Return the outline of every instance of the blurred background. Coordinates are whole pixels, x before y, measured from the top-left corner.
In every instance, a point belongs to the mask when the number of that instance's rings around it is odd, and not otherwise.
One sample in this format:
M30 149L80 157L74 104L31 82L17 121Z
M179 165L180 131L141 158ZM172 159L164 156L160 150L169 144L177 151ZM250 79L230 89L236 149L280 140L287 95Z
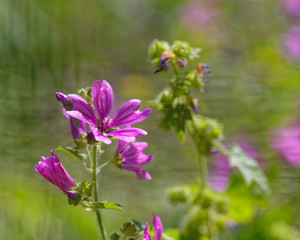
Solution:
M239 225L239 230L228 230L222 233L221 239L263 239L274 240L299 239L300 213L299 203L300 199L300 120L300 4L298 0L206 0L198 1L176 0L112 0L108 1L96 0L51 1L27 0L0 0L0 156L0 239L97 239L97 225L93 214L80 208L68 205L66 196L57 188L44 180L34 169L41 156L50 156L50 150L62 145L73 146L69 122L61 113L61 104L56 100L55 92L74 93L80 88L90 86L97 79L109 81L114 90L116 109L129 99L136 98L143 100L142 108L151 107L151 102L167 84L173 74L165 73L153 74L155 68L148 62L147 49L153 39L171 41L182 40L202 49L200 62L208 64L211 68L210 80L203 93L195 92L195 96L201 99L200 108L202 113L217 119L224 124L226 142L241 136L250 139L259 153L259 157L270 181L272 192L271 200L259 199L252 194L255 189L248 189L233 193L236 200L231 203L232 213ZM167 189L175 185L194 183L198 176L195 166L195 153L189 138L182 146L174 133L161 131L158 126L159 113L154 106L152 115L144 122L137 125L150 133L142 140L150 142L146 153L156 156L154 160L144 167L153 176L151 181L137 179L134 173L119 170L112 166L108 167L101 176L101 199L121 204L126 213L112 211L103 213L108 232L116 230L128 219L151 222L153 212L160 216L166 229L180 227L187 205L171 206L165 198ZM60 152L56 152L71 176L80 181L91 178L85 172L78 160ZM114 144L104 155L109 158L116 149ZM236 173L237 181L244 182Z

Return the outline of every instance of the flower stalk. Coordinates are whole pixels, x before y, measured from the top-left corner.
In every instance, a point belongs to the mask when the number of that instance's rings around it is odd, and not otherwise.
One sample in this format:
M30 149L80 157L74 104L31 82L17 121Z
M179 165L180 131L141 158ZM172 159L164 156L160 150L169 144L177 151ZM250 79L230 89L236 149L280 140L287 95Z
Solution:
M93 163L93 173L94 191L94 201L97 202L98 202L99 197L97 179L97 147L95 144L93 147L93 161L92 158L91 160ZM101 234L102 240L107 240L106 234L100 211L99 209L96 209L95 212L99 228ZM88 156L91 158L91 157L90 153L87 148Z

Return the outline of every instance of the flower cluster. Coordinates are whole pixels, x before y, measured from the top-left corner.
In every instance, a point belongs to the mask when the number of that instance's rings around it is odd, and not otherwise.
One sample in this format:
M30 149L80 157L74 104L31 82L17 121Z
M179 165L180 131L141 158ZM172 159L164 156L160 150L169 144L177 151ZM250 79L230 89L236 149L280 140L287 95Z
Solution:
M63 106L62 112L65 117L69 119L73 137L77 146L73 152L79 148L85 148L89 144L95 144L100 143L111 144L113 138L119 139L119 145L114 159L117 166L123 169L134 171L140 179L145 178L151 180L151 175L139 167L153 160L153 156L144 155L143 151L149 146L146 142L135 142L135 139L148 133L142 129L136 128L132 128L131 125L145 120L151 113L151 109L139 110L142 101L135 99L131 100L124 104L117 112L114 117L110 117L109 114L113 106L114 96L113 91L109 83L105 80L101 81L95 81L91 90L91 99L82 97L76 94L70 94L66 95L59 92L56 93L57 100L61 102ZM57 157L51 150L53 158L46 158L42 157L40 164L35 166L35 169L50 182L58 186L61 190L69 195L75 192L70 190L77 185L63 167ZM87 131L86 124L89 126L90 132ZM121 129L122 125L126 128ZM81 154L76 152L77 156Z
M65 106L71 103L72 107L71 110L66 109L66 114L73 118L88 124L91 131L96 141L105 143L106 144L111 144L111 138L115 138L123 140L127 142L134 142L137 137L146 135L147 132L138 128L133 128L119 129L123 126L126 126L140 122L146 119L151 113L151 109L146 109L142 111L138 111L142 101L135 99L131 100L124 104L115 115L113 118L108 116L112 108L114 98L113 91L109 83L104 80L102 82L98 80L94 82L92 89L92 96L93 106L84 98L76 94L71 94L65 95L61 93L57 93L57 99Z

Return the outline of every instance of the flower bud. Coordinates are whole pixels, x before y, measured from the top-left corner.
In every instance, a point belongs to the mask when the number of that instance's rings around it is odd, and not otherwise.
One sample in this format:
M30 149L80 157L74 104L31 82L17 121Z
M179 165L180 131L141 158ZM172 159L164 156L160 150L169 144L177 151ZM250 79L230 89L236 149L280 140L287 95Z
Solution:
M190 187L184 186L179 186L172 188L168 191L167 196L168 200L174 205L178 204L179 203L184 203L188 202L188 201L191 197L191 192L189 188Z
M136 225L132 222L127 222L123 224L123 228L120 229L122 233L126 236L135 236L138 232Z
M164 41L160 41L155 39L150 45L149 48L148 53L150 57L150 59L159 58L161 57L163 52L165 52L170 51L170 47L168 42Z

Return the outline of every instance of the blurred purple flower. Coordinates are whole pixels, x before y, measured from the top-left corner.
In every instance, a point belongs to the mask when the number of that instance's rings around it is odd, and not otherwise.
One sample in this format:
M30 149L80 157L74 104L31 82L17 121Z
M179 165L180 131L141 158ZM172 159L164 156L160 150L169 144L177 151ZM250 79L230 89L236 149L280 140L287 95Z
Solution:
M213 157L212 170L209 179L209 183L210 185L215 191L220 192L224 192L228 187L230 182L230 178L231 174L234 170L234 168L231 168L229 164L229 158L219 152L215 153L214 153ZM244 152L248 154L251 158L256 159L259 157L257 152L253 144L250 140L245 137L240 137L235 140L240 146ZM228 148L231 144L225 144Z
M139 179L143 179L143 177L149 180L151 180L151 178L150 174L138 166L144 165L145 164L153 160L153 156L151 155L149 156L144 154L143 151L147 148L148 144L145 142L135 142L131 144L127 144L129 143L124 141L120 140L119 141L119 145L117 151L117 153L121 155L121 160L122 162L120 166L124 169L136 172L137 176Z
M181 20L183 25L187 28L196 30L200 30L204 27L212 23L219 14L217 10L215 9L208 8L197 2L190 2L184 6L181 12Z
M153 223L152 223L154 228L155 234L154 240L162 240L163 228L162 222L161 221L159 217L154 214L153 217ZM146 227L144 231L144 236L143 240L152 240L148 227L148 223L146 223Z
M147 132L138 128L134 128L118 129L122 126L126 126L140 122L146 119L151 113L151 109L146 109L141 112L138 110L142 101L135 99L129 101L122 106L112 119L108 115L112 109L114 97L113 95L113 91L109 83L104 80L102 82L98 80L94 82L92 89L92 99L95 109L83 98L81 96L74 94L67 95L67 99L72 103L72 110L66 112L69 116L82 121L88 123L96 141L103 142L106 144L111 144L112 140L108 137L114 137L129 142L134 142L137 137L146 135Z
M284 0L283 2L283 6L286 13L291 17L300 17L300 0Z
M77 186L72 178L67 172L63 166L60 162L59 158L53 153L53 150L51 150L52 157L41 157L41 162L40 160L39 165L35 165L35 170L47 180L53 184L57 186L64 192L68 195L69 199L70 197L71 199L76 192L75 191L71 191L71 188Z
M288 58L293 61L300 61L300 27L292 27L289 31L288 33L283 36L283 48L284 52L287 57Z
M275 150L279 153L285 158L288 163L294 166L300 166L300 124L294 124L296 125L288 128L281 128L276 131L273 133L270 141Z

